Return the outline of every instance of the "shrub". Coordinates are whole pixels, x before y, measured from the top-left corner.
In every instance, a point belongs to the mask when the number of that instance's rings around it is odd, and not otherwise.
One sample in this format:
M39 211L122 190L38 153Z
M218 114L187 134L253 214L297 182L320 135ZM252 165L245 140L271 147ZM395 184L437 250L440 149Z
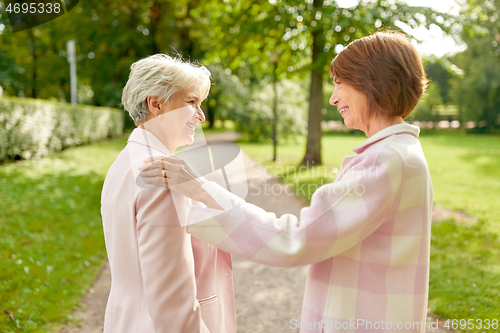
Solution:
M273 88L271 83L264 82L261 86L254 87L246 108L242 108L238 110L232 115L234 120L237 124L237 130L242 132L242 139L249 141L264 141L269 140L272 136L273 104L274 95ZM287 140L306 133L307 122L306 117L307 113L307 95L306 91L299 83L289 80L280 80L277 86L278 98L278 135L281 140Z
M123 133L124 121L124 113L118 109L82 105L75 105L58 102L25 98L3 97L0 101L0 161L10 158L36 158L44 156L54 151L58 151L73 146L91 143L104 139L118 136Z

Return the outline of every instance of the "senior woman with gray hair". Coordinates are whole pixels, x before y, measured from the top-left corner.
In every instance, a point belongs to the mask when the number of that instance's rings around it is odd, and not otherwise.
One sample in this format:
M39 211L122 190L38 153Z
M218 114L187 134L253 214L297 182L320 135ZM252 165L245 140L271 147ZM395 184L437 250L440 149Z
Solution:
M123 91L122 102L137 126L131 134L126 145L109 170L103 186L101 205L104 232L112 279L111 289L106 309L104 333L215 332L236 332L231 257L225 252L189 235L179 222L179 215L183 214L182 210L198 203L168 189L159 189L147 185L138 178L137 167L151 155L171 156L178 147L194 143L194 128L205 119L199 104L207 97L210 86L210 72L205 67L163 54L157 54L138 61L131 66L131 73Z

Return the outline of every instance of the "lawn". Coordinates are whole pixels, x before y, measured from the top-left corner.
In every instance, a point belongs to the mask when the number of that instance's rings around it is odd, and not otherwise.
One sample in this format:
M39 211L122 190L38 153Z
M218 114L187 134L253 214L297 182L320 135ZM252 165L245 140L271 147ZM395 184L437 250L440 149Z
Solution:
M434 224L432 230L432 243L429 305L433 313L444 318L457 319L500 319L500 243L499 239L500 229L500 136L466 135L459 132L436 132L423 134L420 138L428 163L433 183L434 193L434 204L450 209L462 211L479 219L477 224L458 224L451 220ZM351 149L362 144L366 137L328 133L323 136L322 147L323 161L324 165L311 167L299 176L298 166L305 151L304 138L297 138L296 142L279 146L277 163L272 162L272 144L239 143L242 149L258 161L269 167L270 171L294 188L306 190L295 192L307 201L318 186L334 180L344 156L354 154ZM487 332L499 332L498 328L491 327ZM464 330L464 332L476 332L477 330Z
M70 149L41 159L0 165L0 310L2 314L0 322L0 332L48 332L66 320L96 275L105 257L105 251L100 210L100 195L104 178L109 167L126 143L126 135L118 139Z
M21 332L50 332L69 319L74 308L95 277L105 257L105 250L100 209L100 196L104 179L110 166L125 145L128 134L120 138L91 145L73 148L36 160L0 164L0 333ZM223 123L219 121L214 129L204 128L204 134L214 134L233 129L234 125L230 120Z
M93 280L105 257L105 252L100 213L100 194L104 178L109 167L126 143L126 135L119 139L71 149L37 160L0 165L0 303L3 316L0 322L0 332L49 332L69 318L74 307ZM421 139L433 180L435 204L455 210L461 210L480 219L476 224L458 224L450 221L433 224L432 235L430 298L429 305L435 314L444 318L459 319L500 319L500 240L500 167L500 136L477 136L438 132L423 135ZM361 144L366 138L341 134L325 134L323 141L324 165L308 168L306 177L299 177L292 169L297 166L304 152L304 138L298 138L295 143L285 144L279 147L280 163L272 163L272 144L240 143L241 147L255 159L267 166L283 180L295 187L304 185L311 190L302 196L307 200L315 189L323 183L334 180L343 157L352 154L352 148ZM491 328L488 332L498 332Z

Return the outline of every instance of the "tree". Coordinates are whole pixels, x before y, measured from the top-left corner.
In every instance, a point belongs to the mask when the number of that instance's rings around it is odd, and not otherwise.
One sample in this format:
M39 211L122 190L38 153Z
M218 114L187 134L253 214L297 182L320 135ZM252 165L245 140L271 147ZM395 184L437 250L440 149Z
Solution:
M500 0L488 1L477 1L469 0L463 7L461 16L465 23L460 36L468 46L465 51L453 57L452 61L465 72L462 78L456 78L454 84L454 99L459 106L462 123L466 121L475 121L478 126L474 131L489 132L498 132L500 128L500 22L499 18Z
M224 119L230 118L233 119L237 118L238 113L245 109L245 105L248 101L250 93L250 89L242 84L237 76L233 75L230 70L222 68L223 67L217 64L213 64L208 66L211 73L213 82L206 104L205 108L208 123L210 128L213 128L217 116Z
M273 82L272 78L267 78L262 80L260 85L253 85L249 94L245 101L244 107L236 109L232 116L237 124L237 129L242 133L242 137L249 141L258 141L269 140L272 136L273 129L274 109L273 104L275 95L273 91ZM280 100L277 109L279 121L277 125L277 131L279 140L288 140L305 133L306 125L306 117L307 95L304 85L294 80L286 80L281 80L276 87Z
M14 92L22 89L23 85L23 78L24 68L17 64L14 58L10 55L4 51L0 50L0 86L2 86L4 90L4 93L9 94L16 93Z
M435 121L439 120L439 116L436 111L436 107L443 104L440 85L435 82L431 82L425 94L418 104L413 112L409 115L407 119L411 121Z
M77 39L77 44L79 85L83 85L88 94L88 104L117 106L132 62L155 52L177 52L190 59L202 59L207 64L216 64L229 69L248 85L276 75L277 80L308 77L309 81L309 118L307 147L303 162L321 163L321 134L320 125L324 107L323 86L329 63L341 48L353 40L367 35L382 27L394 27L397 21L405 22L412 26L436 24L442 27L448 23L445 15L435 15L432 10L393 4L382 0L363 2L352 8L340 8L334 0L227 0L154 0L147 2L129 0L105 1L89 0L80 3L68 13L52 21L32 29L13 34L7 28L0 32L0 49L10 54L25 71L23 75L24 89L39 98L55 98L69 100L69 76L65 53L67 39ZM277 52L276 68L270 58L272 52ZM30 53L29 40L33 46Z
M276 72L281 79L297 76L304 77L308 74L310 78L309 115L306 153L302 163L321 163L321 125L323 105L323 84L330 62L341 48L351 41L369 34L381 27L394 28L397 20L413 26L436 24L444 29L448 18L446 14L438 15L428 8L410 7L403 4L396 5L382 0L361 2L358 6L351 8L340 8L334 0L283 1L270 0L224 2L209 0L202 6L207 14L210 22L217 26L208 32L207 58L209 62L222 63L241 74L250 73L256 80L272 73L272 65L268 58L274 49L279 53L279 64Z
M466 121L474 121L479 126L474 130L484 132L495 132L500 130L500 48L495 40L490 36L478 36L467 41L468 49L462 53L455 56L453 60L465 73L463 78L457 78L455 83L454 94L454 99L459 106L462 124Z
M425 70L430 81L438 85L439 87L441 99L444 104L451 103L451 80L458 75L451 69L452 64L446 59L439 59L432 57L424 62Z
M68 13L54 20L29 30L13 34L3 14L0 20L6 27L0 34L0 49L11 56L25 70L22 76L23 87L19 86L9 93L18 94L20 90L25 90L28 95L41 98L53 98L69 100L69 72L66 57L66 40L76 39L78 85L89 93L88 102L97 105L119 106L121 96L121 92L129 73L131 63L155 52L177 52L187 58L200 59L204 56L198 39L202 36L205 26L191 17L192 8L199 6L199 0L190 1L158 0L147 2L129 0L107 1L88 0L80 3Z

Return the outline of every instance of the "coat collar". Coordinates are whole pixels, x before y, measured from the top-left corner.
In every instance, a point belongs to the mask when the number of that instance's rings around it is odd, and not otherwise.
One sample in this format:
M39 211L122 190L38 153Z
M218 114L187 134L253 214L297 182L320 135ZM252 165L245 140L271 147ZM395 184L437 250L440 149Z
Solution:
M392 135L406 133L410 134L418 138L420 132L420 128L411 124L403 123L404 124L399 124L387 127L376 133L365 141L362 145L352 150L357 154L359 154L366 150L371 145Z
M140 144L154 149L158 151L164 155L168 156L172 155L168 150L161 142L161 141L150 132L144 129L139 128L135 128L131 134L127 142L132 142Z

